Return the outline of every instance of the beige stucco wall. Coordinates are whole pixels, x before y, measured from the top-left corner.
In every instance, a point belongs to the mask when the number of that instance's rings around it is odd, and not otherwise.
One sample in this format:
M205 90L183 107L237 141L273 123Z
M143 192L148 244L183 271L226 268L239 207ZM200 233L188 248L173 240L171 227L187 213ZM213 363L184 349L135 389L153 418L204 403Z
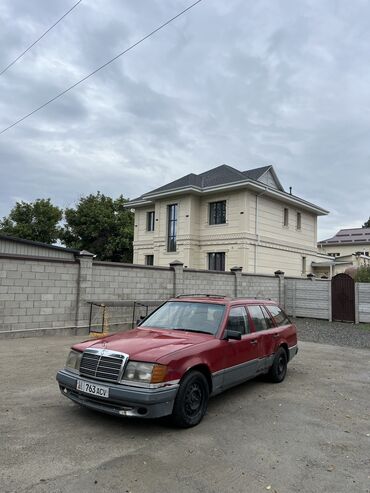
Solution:
M145 264L145 255L154 255L154 264L164 266L175 260L180 260L189 268L208 269L208 252L225 252L225 267L227 271L234 266L242 266L245 272L266 273L270 274L279 269L284 271L287 275L305 275L311 271L310 265L313 260L317 261L316 234L317 227L316 216L305 211L288 206L282 202L265 196L259 196L247 190L239 190L203 196L184 195L156 201L152 207L139 208L135 209L134 263ZM177 252L167 252L167 206L174 203L178 203L177 242ZM226 199L227 224L209 225L209 203ZM155 232L146 232L146 213L155 209ZM283 226L284 206L289 208L289 226ZM301 212L301 230L296 230L296 212ZM306 272L302 272L302 257L306 257ZM258 201L257 228L256 225L256 205Z
M319 251L328 254L333 254L338 253L342 256L350 255L359 251L364 252L370 252L370 243L365 244L357 243L352 244L326 245L323 246L319 245Z

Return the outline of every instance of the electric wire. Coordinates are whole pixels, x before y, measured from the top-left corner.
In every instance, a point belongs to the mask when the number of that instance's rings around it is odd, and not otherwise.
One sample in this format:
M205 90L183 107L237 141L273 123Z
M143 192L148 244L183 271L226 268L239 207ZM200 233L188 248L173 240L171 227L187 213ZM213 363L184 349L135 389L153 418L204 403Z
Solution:
M27 48L17 57L10 63L0 72L0 76L2 75L10 68L21 58L34 46L49 32L60 22L82 2L82 0L80 0L75 4L61 17L50 27L37 39Z
M152 36L201 2L204 0L197 0L186 8L171 18L137 41L121 52L111 59L106 62L90 73L55 96L19 119L7 127L0 131L0 135L17 125L45 107L61 97L65 94L91 77L101 70L109 65L120 57L128 52Z

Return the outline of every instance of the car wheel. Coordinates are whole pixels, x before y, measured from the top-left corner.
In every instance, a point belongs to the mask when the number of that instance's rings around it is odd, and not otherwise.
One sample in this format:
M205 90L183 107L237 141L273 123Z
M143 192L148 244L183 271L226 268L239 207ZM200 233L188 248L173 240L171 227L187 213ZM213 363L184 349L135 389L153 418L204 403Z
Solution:
M286 375L287 371L287 355L285 350L281 346L276 353L272 366L268 374L269 380L274 383L279 383L283 381Z
M202 419L207 409L209 394L209 387L205 376L200 371L192 371L185 375L180 385L174 405L172 416L172 420L175 425L179 427L186 428L197 425Z

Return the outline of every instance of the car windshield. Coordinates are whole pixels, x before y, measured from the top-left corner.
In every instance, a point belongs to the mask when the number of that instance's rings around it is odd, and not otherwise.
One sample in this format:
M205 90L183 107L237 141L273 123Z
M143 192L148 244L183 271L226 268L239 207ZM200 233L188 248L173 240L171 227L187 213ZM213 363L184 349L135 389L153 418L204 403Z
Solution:
M208 303L192 302L184 302L170 301L163 305L140 324L140 327L150 327L164 329L181 330L206 333L216 335L222 321L225 309L225 305Z

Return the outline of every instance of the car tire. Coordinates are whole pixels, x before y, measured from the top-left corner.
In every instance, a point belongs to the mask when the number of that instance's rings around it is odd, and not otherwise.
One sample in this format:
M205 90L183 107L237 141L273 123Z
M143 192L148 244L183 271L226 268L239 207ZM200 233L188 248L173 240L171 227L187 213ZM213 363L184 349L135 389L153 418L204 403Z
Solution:
M191 371L185 375L185 376L181 382L175 401L172 414L172 421L177 427L188 428L199 424L206 412L209 398L209 386L206 377L200 371Z
M268 376L269 380L274 383L278 383L282 382L285 378L287 371L287 363L288 363L286 351L281 346L276 353L274 359L272 366L269 371Z

